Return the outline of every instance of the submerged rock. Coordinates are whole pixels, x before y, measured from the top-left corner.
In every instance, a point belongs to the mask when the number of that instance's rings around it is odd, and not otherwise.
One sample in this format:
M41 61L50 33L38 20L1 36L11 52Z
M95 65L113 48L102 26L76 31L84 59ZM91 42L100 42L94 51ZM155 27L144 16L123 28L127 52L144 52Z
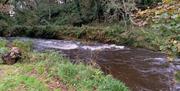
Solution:
M16 47L12 47L10 51L10 52L7 53L3 55L2 56L3 63L6 64L10 65L14 64L19 60L21 59L21 53L20 49Z

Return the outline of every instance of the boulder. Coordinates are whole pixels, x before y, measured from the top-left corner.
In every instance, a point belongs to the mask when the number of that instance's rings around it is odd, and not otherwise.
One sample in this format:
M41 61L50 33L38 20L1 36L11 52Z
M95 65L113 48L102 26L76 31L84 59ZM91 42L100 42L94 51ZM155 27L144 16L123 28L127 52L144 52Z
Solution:
M12 47L10 51L10 52L7 53L3 55L2 56L3 63L6 64L10 65L14 64L19 60L21 59L21 52L19 48L17 47Z

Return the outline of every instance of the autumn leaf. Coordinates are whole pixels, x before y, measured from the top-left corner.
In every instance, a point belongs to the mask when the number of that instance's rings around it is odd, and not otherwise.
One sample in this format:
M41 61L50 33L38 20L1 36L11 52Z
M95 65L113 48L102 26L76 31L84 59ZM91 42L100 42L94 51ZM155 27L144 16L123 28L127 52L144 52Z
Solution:
M172 0L163 0L163 3L167 4L172 2Z

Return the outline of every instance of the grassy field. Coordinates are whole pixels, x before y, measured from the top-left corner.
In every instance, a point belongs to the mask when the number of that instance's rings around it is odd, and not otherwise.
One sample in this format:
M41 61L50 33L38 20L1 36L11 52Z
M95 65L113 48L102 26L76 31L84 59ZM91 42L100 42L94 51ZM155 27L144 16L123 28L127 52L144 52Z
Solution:
M29 42L25 43L17 40L15 40L12 44L22 49L23 55L22 60L21 60L17 63L13 65L8 65L0 64L0 91L129 91L127 87L121 82L113 78L109 75L104 75L102 71L100 69L96 69L90 66L85 65L81 64L73 64L67 59L63 57L59 54L55 52L51 51L43 53L36 52L31 50L31 43ZM7 41L5 40L0 40L0 55L3 53L7 52L9 50L6 46ZM1 58L0 61L2 62Z

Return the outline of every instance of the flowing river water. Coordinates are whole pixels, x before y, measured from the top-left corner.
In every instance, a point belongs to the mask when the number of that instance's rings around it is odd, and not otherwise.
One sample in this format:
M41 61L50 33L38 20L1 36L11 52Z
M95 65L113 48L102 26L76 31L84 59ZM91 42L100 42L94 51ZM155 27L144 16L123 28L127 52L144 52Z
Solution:
M34 49L40 51L50 50L54 50L59 52L61 53L72 60L81 60L87 63L90 61L96 62L100 67L104 73L113 75L113 77L120 80L126 84L132 91L180 91L179 87L176 82L175 84L174 78L174 74L177 69L178 69L178 65L174 65L173 63L168 62L168 60L166 54L155 52L149 50L136 48L131 48L124 46L120 46L112 44L90 43L83 43L75 41L55 40L38 39L22 38L9 38L10 40L13 39L17 39L25 41L29 40L32 41ZM178 64L179 61L175 61L177 62L173 62Z

